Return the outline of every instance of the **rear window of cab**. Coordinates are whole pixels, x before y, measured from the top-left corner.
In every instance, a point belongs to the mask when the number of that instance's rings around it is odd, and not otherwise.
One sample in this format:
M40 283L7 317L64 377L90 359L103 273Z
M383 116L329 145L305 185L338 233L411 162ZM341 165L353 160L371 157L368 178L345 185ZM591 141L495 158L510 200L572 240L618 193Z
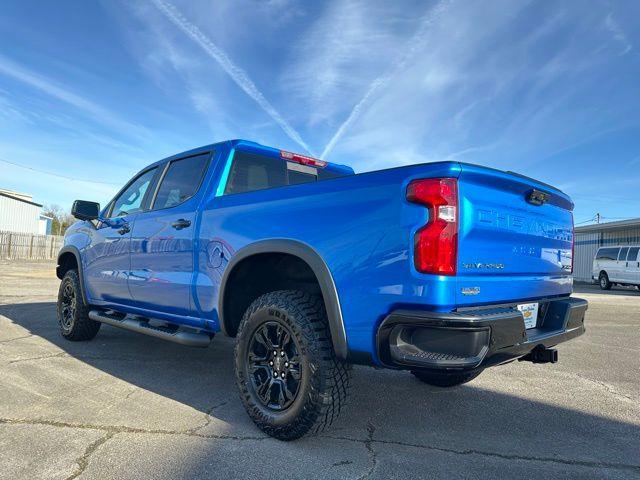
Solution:
M324 168L318 168L264 155L241 151L236 151L233 158L231 167L223 195L242 193L278 187L312 182L339 177L344 175Z

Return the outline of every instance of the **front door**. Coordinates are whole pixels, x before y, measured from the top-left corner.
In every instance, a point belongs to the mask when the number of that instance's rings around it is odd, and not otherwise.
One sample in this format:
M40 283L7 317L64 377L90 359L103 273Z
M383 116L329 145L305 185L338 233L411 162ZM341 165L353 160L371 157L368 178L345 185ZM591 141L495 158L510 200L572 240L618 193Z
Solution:
M89 243L83 251L83 270L89 299L118 304L129 304L131 300L128 284L128 279L130 267L130 251L132 226L138 213L143 209L157 168L152 168L143 172L132 180L116 197L110 204L105 213L103 221L98 222L96 229L92 233Z
M149 210L140 213L134 222L131 240L131 270L129 278L129 289L137 307L168 314L183 316L194 316L191 289L194 266L194 246L196 230L196 213L200 197L197 193L205 175L211 154L207 153L172 161L166 165L154 198L151 202Z

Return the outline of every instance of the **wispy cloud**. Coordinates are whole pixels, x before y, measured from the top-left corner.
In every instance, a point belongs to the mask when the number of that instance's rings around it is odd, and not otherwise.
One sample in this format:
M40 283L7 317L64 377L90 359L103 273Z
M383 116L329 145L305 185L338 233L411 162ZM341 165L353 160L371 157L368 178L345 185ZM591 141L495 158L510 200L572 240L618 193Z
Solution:
M195 25L190 22L171 4L162 0L151 0L156 7L172 22L203 49L210 57L214 59L236 84L268 114L292 140L304 148L307 152L311 152L310 148L300 135L282 116L265 97L245 71L236 65L225 52L208 37Z
M612 13L609 13L605 19L605 26L612 34L615 40L621 44L622 48L619 54L621 56L627 53L632 50L632 46L628 39L626 35L620 26L615 20Z
M396 74L403 69L414 56L419 48L421 47L425 36L431 26L447 8L449 1L442 1L428 12L421 23L417 31L397 58L386 72L374 79L361 99L357 102L344 122L338 128L323 150L320 158L327 158L337 143L354 122L359 118L363 111L372 100L378 92L385 88Z
M148 131L144 127L125 120L111 111L62 86L54 80L37 73L23 66L0 54L0 73L19 81L77 109L87 115L94 121L127 135L133 136L148 135Z

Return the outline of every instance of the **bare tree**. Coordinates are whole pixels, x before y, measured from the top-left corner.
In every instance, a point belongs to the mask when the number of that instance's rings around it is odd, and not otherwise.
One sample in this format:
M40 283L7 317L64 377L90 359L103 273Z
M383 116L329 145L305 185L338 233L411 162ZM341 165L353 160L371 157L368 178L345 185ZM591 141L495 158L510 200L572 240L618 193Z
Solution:
M66 211L56 204L52 204L43 206L43 214L52 218L52 234L57 235L63 235L68 227L75 222L74 217L67 211Z

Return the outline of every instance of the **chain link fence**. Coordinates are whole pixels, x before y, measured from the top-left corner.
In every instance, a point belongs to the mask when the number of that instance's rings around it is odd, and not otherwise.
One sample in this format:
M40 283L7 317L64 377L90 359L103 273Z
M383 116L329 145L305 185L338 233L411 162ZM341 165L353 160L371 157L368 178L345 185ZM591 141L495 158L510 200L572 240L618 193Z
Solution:
M46 260L55 259L63 244L63 236L33 234L7 231L0 231L0 259L17 259L40 260Z

